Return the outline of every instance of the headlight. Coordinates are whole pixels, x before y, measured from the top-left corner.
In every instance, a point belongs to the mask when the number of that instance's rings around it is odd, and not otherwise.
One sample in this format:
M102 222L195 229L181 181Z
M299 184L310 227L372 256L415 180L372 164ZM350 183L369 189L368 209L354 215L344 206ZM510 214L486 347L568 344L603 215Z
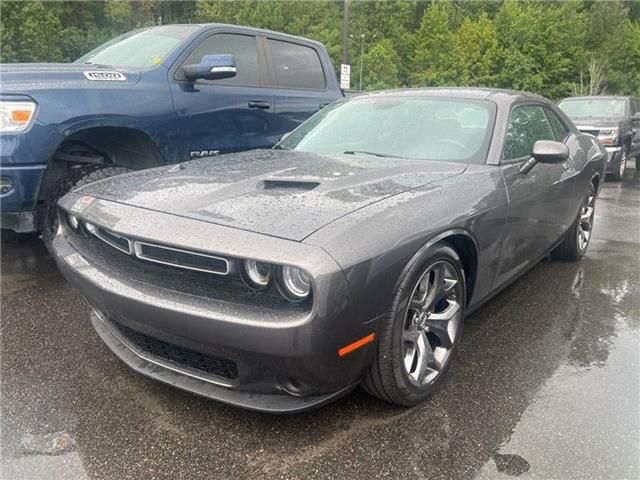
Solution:
M267 288L271 281L271 274L272 268L269 264L249 259L243 262L241 270L241 274L244 281L251 289L258 290L263 290Z
M79 226L79 218L72 214L68 214L67 218L69 226L74 230L78 230Z
M601 144L606 145L616 145L618 142L618 138L619 130L616 126L615 128L603 129L599 131L598 139Z
M96 233L96 227L92 224L88 222L84 222L84 227L86 231L90 234L95 235Z
M28 129L33 120L36 108L36 104L34 102L24 101L0 101L0 133L17 132L22 132Z
M283 266L280 272L278 285L282 295L292 302L299 302L304 300L309 297L311 290L311 282L309 276L302 270L296 267L287 266Z

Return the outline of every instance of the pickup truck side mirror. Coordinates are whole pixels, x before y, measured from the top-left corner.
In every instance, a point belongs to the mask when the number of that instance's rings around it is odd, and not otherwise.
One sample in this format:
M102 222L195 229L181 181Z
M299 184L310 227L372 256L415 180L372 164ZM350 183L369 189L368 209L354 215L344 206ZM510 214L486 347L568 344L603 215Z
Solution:
M545 140L541 140L534 143L531 158L521 167L520 172L524 174L528 173L537 163L550 164L557 164L566 161L569 157L569 150L567 146L561 142Z
M640 122L640 111L635 113L631 116L631 121L634 123Z
M236 73L235 57L230 54L216 54L214 55L207 55L203 56L199 64L186 65L182 67L183 75L189 80L194 81L198 79L215 80L234 77Z

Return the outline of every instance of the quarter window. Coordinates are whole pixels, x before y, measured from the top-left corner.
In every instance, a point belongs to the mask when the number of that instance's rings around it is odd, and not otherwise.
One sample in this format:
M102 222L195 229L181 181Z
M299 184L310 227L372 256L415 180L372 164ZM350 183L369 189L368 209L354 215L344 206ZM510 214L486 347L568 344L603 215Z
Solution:
M535 142L541 140L555 140L555 136L547 117L542 107L537 105L525 105L513 109L511 113L507 130L504 147L503 160L511 160L530 156L532 152Z
M567 136L569 132L569 128L563 123L555 112L550 109L545 108L545 112L548 118L551 127L555 137L555 141L563 142Z
M283 41L268 39L268 45L270 50L276 85L280 87L319 90L324 89L326 85L324 74L320 60L316 51L312 48Z
M235 59L237 72L235 77L219 80L198 80L202 82L229 85L255 86L260 85L260 67L258 57L256 38L248 35L230 34L215 34L203 40L188 56L182 65L196 64L201 62L203 56L213 54L233 54Z

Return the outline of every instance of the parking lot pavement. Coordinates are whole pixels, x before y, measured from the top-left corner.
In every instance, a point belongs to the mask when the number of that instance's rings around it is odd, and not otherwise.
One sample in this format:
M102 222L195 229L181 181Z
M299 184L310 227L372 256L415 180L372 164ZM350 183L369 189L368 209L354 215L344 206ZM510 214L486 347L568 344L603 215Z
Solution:
M37 239L5 240L2 246L1 403L2 479L90 479L399 478L466 478L619 479L640 477L640 180L628 178L622 183L606 183L598 201L594 235L587 257L580 263L544 261L467 320L461 348L446 385L429 401L413 409L393 408L358 391L322 409L295 416L270 416L236 409L151 381L129 370L101 343L89 324L87 306L63 279Z

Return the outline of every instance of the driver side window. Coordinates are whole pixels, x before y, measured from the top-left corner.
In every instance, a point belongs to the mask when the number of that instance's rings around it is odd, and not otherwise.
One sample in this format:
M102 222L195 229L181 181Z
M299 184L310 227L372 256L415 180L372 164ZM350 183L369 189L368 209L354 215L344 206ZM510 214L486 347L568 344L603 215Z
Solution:
M260 73L260 66L256 41L255 37L249 35L220 33L208 37L195 47L184 61L182 65L197 64L201 62L203 56L214 54L233 54L235 59L237 69L237 73L235 77L219 80L200 80L198 82L225 85L258 86L261 84Z
M556 140L554 133L542 106L534 105L525 105L514 108L511 113L505 139L503 155L503 160L508 161L530 156L532 152L535 142L541 140Z

